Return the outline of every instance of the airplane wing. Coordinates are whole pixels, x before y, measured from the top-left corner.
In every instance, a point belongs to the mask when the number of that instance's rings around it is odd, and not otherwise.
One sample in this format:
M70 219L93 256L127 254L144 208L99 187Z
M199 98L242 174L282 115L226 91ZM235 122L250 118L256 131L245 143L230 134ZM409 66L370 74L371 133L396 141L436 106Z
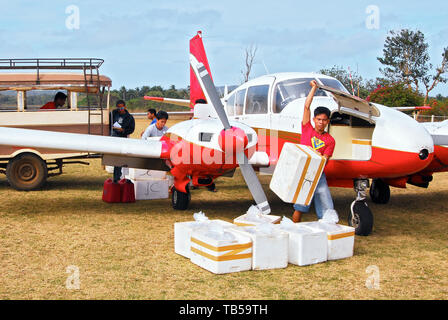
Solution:
M378 109L371 103L358 97L354 96L342 91L333 88L328 86L318 84L318 87L322 89L331 93L334 99L338 104L342 108L343 107L354 110L358 112L363 113L370 117L370 116L374 116L378 117L380 114Z
M187 107L190 107L190 100L184 99L178 99L168 98L158 97L144 96L144 100L154 101L162 103L171 104Z
M167 149L163 141L155 140L129 139L125 139L117 137L102 136L83 134L65 133L48 131L0 127L0 145L5 145L21 147L44 148L72 151L119 155L129 157L156 158L162 158L162 152Z
M400 111L405 111L422 110L429 110L433 109L429 106L408 106L406 107L391 107L394 109Z

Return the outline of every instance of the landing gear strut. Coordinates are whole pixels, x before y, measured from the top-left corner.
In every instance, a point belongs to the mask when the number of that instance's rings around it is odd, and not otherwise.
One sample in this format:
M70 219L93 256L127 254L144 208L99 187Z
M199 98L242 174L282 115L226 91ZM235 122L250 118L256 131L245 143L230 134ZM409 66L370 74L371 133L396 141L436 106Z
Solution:
M387 204L390 199L390 189L389 185L384 182L383 180L379 179L374 179L370 188L370 195L371 199L374 203L381 204Z
M369 181L366 179L358 179L354 181L354 188L357 193L357 197L355 201L351 204L351 211L348 218L348 224L355 228L355 233L358 235L368 236L371 232L373 227L373 215L367 205L366 201L366 191L369 186Z

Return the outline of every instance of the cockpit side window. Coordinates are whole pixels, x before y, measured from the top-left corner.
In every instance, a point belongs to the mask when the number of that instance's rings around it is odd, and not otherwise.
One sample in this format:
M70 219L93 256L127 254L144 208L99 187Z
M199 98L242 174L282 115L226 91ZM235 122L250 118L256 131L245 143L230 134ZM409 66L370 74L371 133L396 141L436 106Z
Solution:
M320 81L326 86L342 91L346 93L349 93L347 89L343 86L341 82L336 79L324 78L319 78Z
M235 102L235 115L241 115L243 114L243 110L246 92L246 89L242 89L244 90L240 90L236 93Z
M313 78L299 78L297 79L292 79L280 82L276 85L274 95L275 99L274 106L274 113L279 113L291 102L297 99L306 98L311 88L309 84L311 80L316 80ZM318 89L315 94L315 96L326 96L326 93L322 90Z
M257 86L253 86L248 88L246 104L245 114L263 114L267 113L268 109L268 102L269 85L261 85Z
M235 98L235 94L232 94L228 99L226 103L226 107L227 115L229 116L233 116L235 114L234 110Z

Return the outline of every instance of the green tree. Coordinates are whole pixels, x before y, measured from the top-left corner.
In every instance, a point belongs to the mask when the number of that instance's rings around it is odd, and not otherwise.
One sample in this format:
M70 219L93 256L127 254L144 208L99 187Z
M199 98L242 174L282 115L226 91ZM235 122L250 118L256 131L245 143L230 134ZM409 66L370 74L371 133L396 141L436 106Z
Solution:
M391 30L385 41L383 52L383 57L377 57L378 61L385 66L379 70L386 78L393 81L404 82L410 89L414 84L414 89L419 91L421 83L425 87L424 105L427 101L430 93L440 82L445 83L448 79L443 76L448 70L448 65L447 61L448 55L448 47L444 48L442 55L442 61L440 66L433 71L433 66L429 61L428 44L425 40L424 34L420 31L414 31L407 29L402 29L400 32Z
M424 99L422 95L415 90L409 87L404 83L396 83L377 87L365 100L377 103L387 106L392 107L417 106L422 105Z

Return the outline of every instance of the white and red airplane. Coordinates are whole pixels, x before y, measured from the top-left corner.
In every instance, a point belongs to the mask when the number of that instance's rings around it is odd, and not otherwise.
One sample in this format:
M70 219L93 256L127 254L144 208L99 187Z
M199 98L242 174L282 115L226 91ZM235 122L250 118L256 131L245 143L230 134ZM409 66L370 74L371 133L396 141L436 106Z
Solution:
M447 171L448 157L448 135L433 133L434 137L419 123L401 112L388 107L372 103L350 95L338 80L324 75L312 73L283 73L268 75L249 81L231 92L221 100L214 86L200 32L190 42L190 63L191 69L190 100L175 100L160 98L156 100L193 107L194 114L193 119L173 125L163 137L143 140L8 128L0 128L0 144L20 147L45 148L103 153L103 164L125 166L169 171L174 177L174 185L172 189L172 204L175 209L187 210L190 200L189 184L199 187L208 186L221 176L231 176L238 166L258 207L264 213L271 213L268 201L254 169L267 173L272 173L284 144L288 142L299 143L304 101L310 89L309 80L316 80L320 87L311 107L326 106L331 110L331 119L328 131L336 139L336 148L325 169L329 186L354 188L357 193L356 200L352 203L349 224L355 226L357 234L366 235L371 232L373 225L373 216L365 201L370 178L373 182L369 192L375 202L387 202L390 195L389 186L405 187L407 182L426 187L434 172Z

